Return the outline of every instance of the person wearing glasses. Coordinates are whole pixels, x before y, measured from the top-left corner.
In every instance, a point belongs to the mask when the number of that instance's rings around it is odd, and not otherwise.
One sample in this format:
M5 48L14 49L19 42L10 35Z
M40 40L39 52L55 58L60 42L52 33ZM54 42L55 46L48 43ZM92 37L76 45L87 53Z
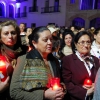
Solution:
M79 33L75 35L74 42L72 48L74 53L70 55L63 57L62 62L62 77L67 88L67 92L66 99L64 100L92 100L92 98L94 90L94 82L96 74L100 65L99 64L99 60L95 56L91 56L90 54L91 44L92 43L91 34L85 31L83 31L79 32ZM92 81L91 84L87 84L88 81ZM84 83L84 82L86 79L89 80Z

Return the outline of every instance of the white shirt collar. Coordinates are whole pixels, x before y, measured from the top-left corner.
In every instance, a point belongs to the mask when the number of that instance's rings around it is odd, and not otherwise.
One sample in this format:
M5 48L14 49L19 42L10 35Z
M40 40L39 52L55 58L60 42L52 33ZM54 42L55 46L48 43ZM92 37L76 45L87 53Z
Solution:
M78 58L82 61L83 61L84 64L88 72L89 76L91 75L91 71L90 70L92 68L93 66L94 65L89 62L89 66L88 68L88 66L85 61L81 58L80 54L77 50L76 53L76 54ZM89 69L89 67L91 68Z

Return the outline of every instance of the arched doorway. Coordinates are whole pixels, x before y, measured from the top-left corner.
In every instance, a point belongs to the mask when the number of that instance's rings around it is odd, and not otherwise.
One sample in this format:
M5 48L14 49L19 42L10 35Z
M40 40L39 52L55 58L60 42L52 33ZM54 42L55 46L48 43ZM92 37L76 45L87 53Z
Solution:
M96 18L95 18L90 21L90 27L95 27L96 28L100 27L100 17Z
M4 8L5 10L4 5L3 3L0 3L0 16L3 17L5 16L5 11Z
M9 17L14 18L14 9L13 5L9 5Z
M72 25L75 26L81 27L85 27L85 20L81 18L77 17L78 18L74 18L72 22Z

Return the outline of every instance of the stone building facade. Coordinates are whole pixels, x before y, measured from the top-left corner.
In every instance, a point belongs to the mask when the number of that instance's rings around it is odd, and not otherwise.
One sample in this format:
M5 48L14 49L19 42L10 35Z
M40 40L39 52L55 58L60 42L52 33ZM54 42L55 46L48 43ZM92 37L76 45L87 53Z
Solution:
M88 28L93 26L94 27L100 27L100 0L0 0L0 21L8 20L11 19L16 20L18 24L22 23L26 23L27 27L36 26L44 26L48 24L52 24L52 23L58 26L64 26L68 27L72 25Z
M100 27L100 0L97 1L99 2L95 2L98 0L74 0L76 2L72 3L70 2L73 1L73 0L67 0L66 7L66 26L73 25L74 25L87 28L93 27L98 28L96 27ZM91 3L92 1L92 5ZM83 6L82 4L83 2Z

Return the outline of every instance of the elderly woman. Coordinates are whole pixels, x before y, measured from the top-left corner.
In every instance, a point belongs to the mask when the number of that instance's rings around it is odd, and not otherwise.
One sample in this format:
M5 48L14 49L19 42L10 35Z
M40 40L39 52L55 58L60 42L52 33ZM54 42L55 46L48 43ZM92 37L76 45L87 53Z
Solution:
M100 65L99 66L99 61L95 56L91 56L90 54L91 44L92 40L91 42L91 34L90 34L85 31L82 31L77 34L76 35L74 39L74 43L76 48L74 48L74 51L75 53L68 56L65 56L62 61L62 75L63 79L68 91L68 95L66 95L66 98L70 98L67 100L90 100L92 99L92 95L94 91L94 82L97 71ZM86 81L85 82L86 78L88 81ZM88 82L89 81L90 82L88 85Z
M59 64L52 54L52 36L48 28L44 27L38 27L33 30L33 31L30 38L32 45L33 43L34 49L28 52L27 54L20 57L19 57L16 68L15 68L12 79L11 83L10 90L11 97L15 100L47 100L45 99L54 100L62 100L62 99L64 96L63 88L59 86L58 89L53 90L51 86L52 82L50 81L53 77L57 77L60 78L59 69L58 64Z
M91 47L91 55L93 55L100 59L100 28L98 28L94 31L93 36L94 34L94 39L95 39L92 44Z
M14 21L10 20L11 21L7 21L0 24L0 56L0 60L2 60L1 58L4 58L5 60L6 66L6 70L7 78L5 78L1 69L0 70L0 100L11 100L11 99L9 95L9 87L10 81L12 74L13 71L16 64L16 60L18 56L24 54L24 52L22 51L20 39L19 34L19 29L17 25ZM1 62L0 64L1 66Z

